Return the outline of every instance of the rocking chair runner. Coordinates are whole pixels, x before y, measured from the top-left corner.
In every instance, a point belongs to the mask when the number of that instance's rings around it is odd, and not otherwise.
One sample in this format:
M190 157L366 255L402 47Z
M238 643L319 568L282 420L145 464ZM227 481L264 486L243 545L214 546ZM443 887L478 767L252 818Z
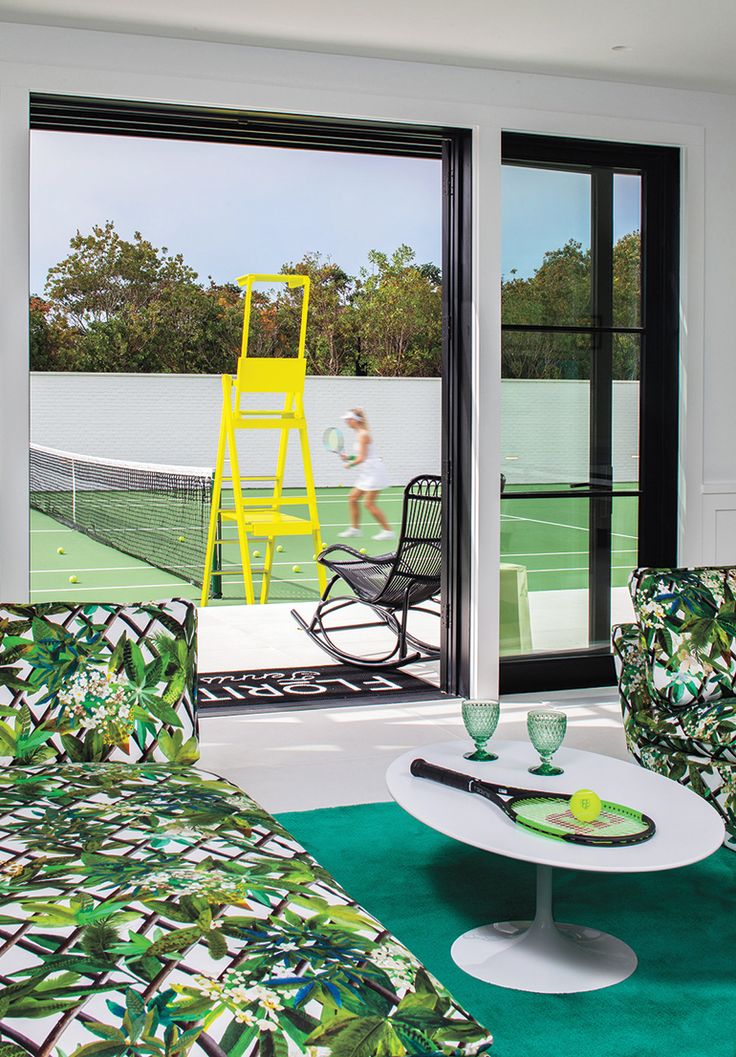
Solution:
M424 475L413 479L405 488L400 536L396 552L372 557L363 555L351 547L341 544L330 546L320 553L318 561L334 573L309 624L295 609L292 615L312 640L334 658L342 662L364 667L398 667L421 660L439 658L439 648L429 644L409 633L407 626L409 611L439 614L421 605L438 596L440 590L442 511L441 477ZM395 644L391 650L377 657L368 658L348 653L331 639L335 632L386 626L395 636ZM324 621L345 608L361 604L366 606L380 619L356 624L326 626ZM354 591L354 597L329 597L333 587L341 580ZM337 553L348 557L334 558Z

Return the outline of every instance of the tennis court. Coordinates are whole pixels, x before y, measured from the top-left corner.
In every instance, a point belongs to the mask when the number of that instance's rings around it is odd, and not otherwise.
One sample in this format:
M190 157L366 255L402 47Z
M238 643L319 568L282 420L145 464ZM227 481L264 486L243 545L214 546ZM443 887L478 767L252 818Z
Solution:
M197 600L201 590L184 579L141 559L99 542L36 510L31 510L31 595L34 602L56 599L126 601L145 600L176 595ZM501 541L502 561L526 567L531 592L587 588L588 581L588 502L584 499L514 499L511 488L502 505ZM282 551L276 554L270 597L272 602L307 601L318 597L318 586L311 541L307 536L281 539ZM612 577L613 587L623 586L636 563L637 500L623 496L614 500ZM324 544L339 543L339 533L348 525L347 488L324 488L316 490ZM160 524L132 549L139 554L167 553L166 566L176 567L176 548L191 551L191 541L181 528ZM393 529L399 530L403 490L396 486L382 492L380 502ZM366 518L362 538L345 541L369 554L385 553L388 545L371 539L379 527ZM235 604L242 601L242 580L232 576L223 578L223 597L211 604ZM223 547L223 568L239 564L236 546ZM250 550L264 553L265 547L254 540ZM107 497L107 502L120 505L120 495ZM253 556L254 570L259 566L259 556ZM190 568L191 556L180 564ZM299 506L289 511L300 516Z

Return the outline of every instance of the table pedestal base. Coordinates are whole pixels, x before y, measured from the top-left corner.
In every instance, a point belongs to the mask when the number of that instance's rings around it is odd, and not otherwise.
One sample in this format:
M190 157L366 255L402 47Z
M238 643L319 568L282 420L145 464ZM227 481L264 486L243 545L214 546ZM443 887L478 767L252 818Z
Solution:
M571 993L600 989L622 981L632 974L637 965L637 956L628 945L611 935L583 926L554 923L551 893L552 868L545 866L537 866L537 902L535 918L533 922L501 922L474 929L460 936L452 946L451 953L456 964L469 974L486 982L513 989L542 993Z

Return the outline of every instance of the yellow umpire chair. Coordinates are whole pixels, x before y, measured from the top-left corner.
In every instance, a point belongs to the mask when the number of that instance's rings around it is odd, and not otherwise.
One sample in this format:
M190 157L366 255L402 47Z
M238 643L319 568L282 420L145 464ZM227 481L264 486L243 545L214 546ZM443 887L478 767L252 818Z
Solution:
M246 603L255 604L253 572L262 572L260 604L268 602L276 540L280 536L311 535L315 555L323 550L303 400L306 371L305 345L310 285L309 276L250 274L237 280L245 289L243 335L236 376L222 375L223 403L200 605L208 605L214 577L242 576ZM248 348L254 287L256 283L272 285L283 283L290 289L303 288L301 316L297 353L294 358L248 356ZM241 474L236 439L239 431L275 430L280 432L275 473L269 476ZM305 488L303 494L284 496L284 479L289 440L292 431L297 431L304 472ZM246 409L240 405L245 394L283 394L283 407ZM249 543L256 540L265 541L265 557L262 569L253 570ZM222 558L222 546L238 545L240 565L226 565ZM271 486L271 494L252 497L243 495L244 484L261 489ZM297 517L283 509L295 506L307 507L309 517ZM320 594L326 588L326 574L323 566L317 565ZM238 534L231 538L224 529L234 522ZM223 493L231 492L231 503L224 504ZM224 475L227 461L231 472Z

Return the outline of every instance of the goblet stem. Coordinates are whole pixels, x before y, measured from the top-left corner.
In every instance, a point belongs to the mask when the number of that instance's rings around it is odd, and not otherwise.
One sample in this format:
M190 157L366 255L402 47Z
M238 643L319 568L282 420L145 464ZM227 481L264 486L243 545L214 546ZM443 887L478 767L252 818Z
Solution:
M541 776L556 776L564 773L563 769L551 764L552 754L544 754L540 752L541 764L536 767L530 767L528 772Z
M498 754L490 753L484 748L489 738L482 738L480 739L474 739L475 748L475 752L469 752L464 754L464 758L473 761L484 761L488 762L498 759Z

